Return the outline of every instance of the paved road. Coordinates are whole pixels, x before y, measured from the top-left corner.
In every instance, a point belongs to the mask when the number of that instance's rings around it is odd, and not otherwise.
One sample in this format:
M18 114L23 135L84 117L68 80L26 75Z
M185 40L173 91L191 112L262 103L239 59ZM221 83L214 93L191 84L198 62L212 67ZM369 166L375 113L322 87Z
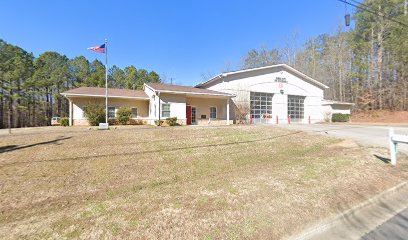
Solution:
M342 125L332 124L314 124L310 125L304 124L298 124L284 125L280 125L280 126L292 129L301 130L309 132L313 132L334 137L347 139L351 139L359 144L364 146L375 147L382 147L389 148L388 137L388 133L390 126L361 125L353 124ZM396 134L401 134L408 135L408 126L392 126L394 129ZM398 151L408 154L408 144L398 144Z
M404 240L408 238L408 208L405 209L378 227L362 237L363 240L381 239Z

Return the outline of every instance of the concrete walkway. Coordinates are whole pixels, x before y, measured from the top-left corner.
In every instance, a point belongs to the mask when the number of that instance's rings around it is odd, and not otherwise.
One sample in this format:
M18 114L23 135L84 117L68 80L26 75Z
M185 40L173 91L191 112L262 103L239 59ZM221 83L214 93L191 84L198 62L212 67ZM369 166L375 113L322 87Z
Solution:
M338 239L407 239L407 218L408 212L407 208L408 204L408 185L405 183L394 188L390 189L375 197L333 218L328 219L315 226L289 238L290 239L320 239L324 240L329 239L333 240ZM401 230L405 225L405 231Z

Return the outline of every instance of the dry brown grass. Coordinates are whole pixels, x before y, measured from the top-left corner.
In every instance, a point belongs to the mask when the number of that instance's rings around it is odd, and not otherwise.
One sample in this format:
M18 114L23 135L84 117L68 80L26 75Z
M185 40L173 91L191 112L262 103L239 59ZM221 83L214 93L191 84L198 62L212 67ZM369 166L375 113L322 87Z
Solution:
M373 155L387 157L386 149L364 149L350 142L342 143L334 139L267 126L191 127L160 128L137 126L108 131L88 130L84 128L47 128L16 131L12 136L0 135L0 238L11 239L78 238L111 239L117 238L156 239L222 239L267 238L274 239L287 236L322 218L338 213L367 198L406 179L408 167L407 158L401 156L398 167L392 167Z

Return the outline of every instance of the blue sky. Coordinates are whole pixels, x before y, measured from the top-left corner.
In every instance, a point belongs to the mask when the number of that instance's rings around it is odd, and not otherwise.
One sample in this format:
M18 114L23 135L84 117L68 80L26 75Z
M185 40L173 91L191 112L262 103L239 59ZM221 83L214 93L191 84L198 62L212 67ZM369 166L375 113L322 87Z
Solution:
M96 58L103 60L105 55L87 51L87 47L102 44L106 37L109 43L109 65L115 64L122 68L128 65L155 71L175 80L176 84L191 85L202 81L202 73L210 72L217 74L228 65L233 69L239 67L246 52L253 48L258 48L262 45L279 48L284 46L285 38L296 32L299 36L298 40L299 44L322 33L333 33L339 24L343 24L344 4L334 0L315 0L311 1L301 0L237 0L223 1L219 0L191 1L156 1L152 0L140 1L45 1L0 0L0 37L6 41L21 47L37 56L46 51L56 51L70 58L84 54L90 61Z

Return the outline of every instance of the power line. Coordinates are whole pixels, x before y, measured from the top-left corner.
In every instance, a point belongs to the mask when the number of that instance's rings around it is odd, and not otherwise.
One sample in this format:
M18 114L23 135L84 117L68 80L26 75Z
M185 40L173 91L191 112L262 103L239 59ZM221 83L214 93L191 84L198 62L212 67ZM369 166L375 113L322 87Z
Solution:
M370 13L378 16L381 17L385 18L391 21L401 25L408 28L408 24L398 21L391 17L387 16L386 15L381 13L382 14L377 13L377 12L367 8L368 6L365 5L361 3L358 5L348 2L346 1L348 0L337 0L339 1L354 7ZM355 2L359 3L358 2L356 1L351 0L351 1ZM361 5L365 6L367 7L362 7Z
M389 15L387 16L386 14L379 11L379 9L375 9L375 8L364 3L354 0L349 0L360 6L362 6L371 10L372 11L377 13L377 11L379 15L380 13L382 17L384 17L393 18ZM397 22L400 22L404 24L403 22L399 21Z
M372 8L372 7L365 4L361 2L359 2L355 0L350 0L350 1L355 3L356 4L361 7L362 6L371 10L372 11L377 12L377 9Z

